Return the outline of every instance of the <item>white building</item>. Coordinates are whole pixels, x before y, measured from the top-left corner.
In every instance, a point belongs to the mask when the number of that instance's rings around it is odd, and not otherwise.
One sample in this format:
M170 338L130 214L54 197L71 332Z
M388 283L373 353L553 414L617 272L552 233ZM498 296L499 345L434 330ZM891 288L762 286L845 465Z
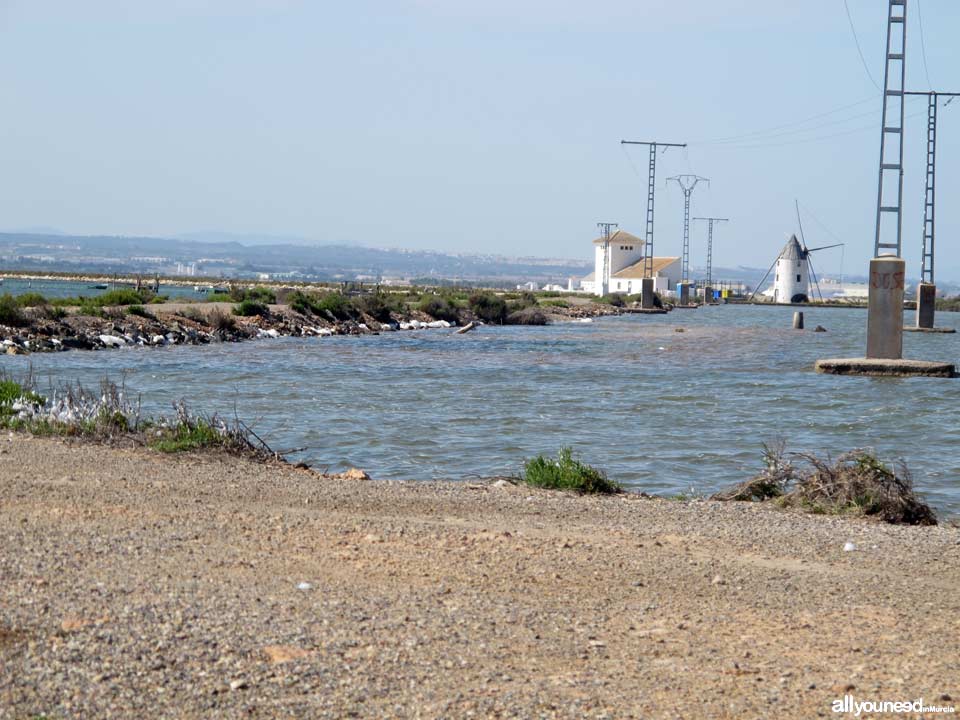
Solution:
M609 239L601 237L593 241L595 258L595 271L580 280L581 290L601 296L611 293L636 294L641 291L641 280L645 277L644 244L642 240L622 230L618 230L610 235ZM655 291L665 293L674 291L677 283L682 279L682 269L679 257L653 257L652 262L652 274Z

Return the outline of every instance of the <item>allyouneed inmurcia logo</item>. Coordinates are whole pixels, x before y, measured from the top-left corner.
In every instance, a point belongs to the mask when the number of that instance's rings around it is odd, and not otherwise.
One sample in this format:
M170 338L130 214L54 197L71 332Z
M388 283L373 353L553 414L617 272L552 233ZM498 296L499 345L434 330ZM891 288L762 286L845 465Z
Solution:
M837 713L846 713L858 717L865 713L938 713L951 714L956 712L955 706L929 706L925 704L922 698L909 701L857 701L850 695L845 695L842 699L834 700L832 704L832 712Z

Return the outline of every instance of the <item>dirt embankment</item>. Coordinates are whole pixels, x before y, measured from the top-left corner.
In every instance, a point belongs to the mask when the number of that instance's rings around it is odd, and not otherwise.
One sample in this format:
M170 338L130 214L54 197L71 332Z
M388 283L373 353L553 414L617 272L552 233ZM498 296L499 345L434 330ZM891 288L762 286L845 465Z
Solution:
M924 698L927 703L958 704L960 682L960 530L948 527L900 527L778 511L745 503L677 502L628 496L589 498L489 484L395 483L331 479L284 466L261 465L225 456L181 457L14 436L0 440L0 718L45 717L490 717L785 718L832 717L831 703L849 693L859 700Z

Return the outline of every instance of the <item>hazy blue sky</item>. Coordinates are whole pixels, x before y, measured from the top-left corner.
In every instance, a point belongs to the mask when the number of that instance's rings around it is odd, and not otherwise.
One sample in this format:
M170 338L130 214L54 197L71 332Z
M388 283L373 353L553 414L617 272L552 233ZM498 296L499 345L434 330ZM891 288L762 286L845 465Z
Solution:
M0 228L50 226L77 233L170 235L205 230L283 235L393 247L586 257L600 219L642 234L646 184L646 151L623 151L620 138L691 142L689 150L664 153L659 161L657 254L680 253L683 193L663 183L670 174L693 172L713 179L694 194L694 213L731 217L716 236L715 264L767 266L794 227L794 197L809 211L804 226L810 245L836 242L813 216L846 242L844 270L861 273L872 250L881 98L858 57L842 0L787 2L764 0L355 0L348 2L281 0L0 0ZM953 0L910 0L908 86L927 90L916 11L922 10L930 80L938 89L960 89L960 3ZM960 280L960 101L940 112L938 275ZM919 268L926 100L909 104L905 232L908 271ZM882 84L886 1L848 0L869 68ZM694 228L693 264L703 263L705 228ZM824 270L839 270L840 252L828 251L817 264Z

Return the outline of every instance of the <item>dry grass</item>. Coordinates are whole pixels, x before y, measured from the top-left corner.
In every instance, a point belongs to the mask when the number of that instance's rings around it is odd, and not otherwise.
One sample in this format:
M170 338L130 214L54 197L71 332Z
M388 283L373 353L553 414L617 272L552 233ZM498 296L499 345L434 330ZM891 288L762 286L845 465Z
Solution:
M915 493L910 473L902 461L895 468L882 462L871 451L859 449L843 454L834 461L807 453L790 453L796 462L786 456L784 444L764 447L765 469L755 477L715 494L713 500L757 501L772 500L785 507L795 507L809 512L831 514L849 514L875 518L890 523L916 525L937 525L935 511Z

